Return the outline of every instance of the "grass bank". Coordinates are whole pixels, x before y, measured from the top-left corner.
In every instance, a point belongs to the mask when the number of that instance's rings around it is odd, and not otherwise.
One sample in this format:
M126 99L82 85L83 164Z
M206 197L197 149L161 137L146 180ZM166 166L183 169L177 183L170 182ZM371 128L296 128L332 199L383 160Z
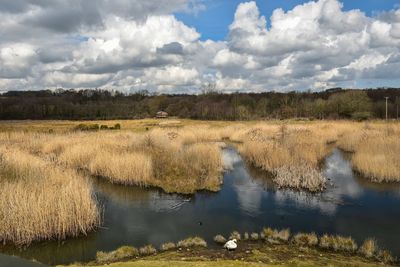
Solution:
M106 264L100 264L92 263L87 266L135 267L144 266L228 266L304 266L346 266L369 267L382 266L382 264L359 256L349 255L319 250L315 248L301 247L288 244L274 245L270 245L254 242L247 242L244 246L242 242L237 250L233 252L228 252L222 249L209 249L200 247L192 248L188 250L172 250L141 258ZM74 264L69 267L86 266L79 264Z
M244 233L233 231L228 239L236 238L239 247L234 251L227 251L222 247L227 239L221 235L216 235L213 240L221 247L209 249L205 240L199 237L190 237L176 243L170 242L162 244L159 251L150 244L141 248L125 246L109 252L98 251L96 256L96 260L85 264L76 264L71 266L101 266L105 264L115 264L115 266L142 266L164 264L177 264L183 266L211 265L224 264L235 266L269 265L294 266L378 266L383 264L387 266L398 263L388 251L380 249L375 240L371 238L366 239L360 247L352 238L338 235L326 235L319 236L314 233L297 233L292 235L290 229L274 229L267 227L260 232Z

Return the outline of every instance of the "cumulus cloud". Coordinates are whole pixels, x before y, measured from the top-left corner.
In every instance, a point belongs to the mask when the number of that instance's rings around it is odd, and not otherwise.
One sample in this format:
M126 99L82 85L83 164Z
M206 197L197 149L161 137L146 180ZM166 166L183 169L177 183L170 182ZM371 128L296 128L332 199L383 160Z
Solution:
M262 15L254 1L239 4L225 40L200 40L201 33L178 20L172 13L179 11L193 13L206 12L206 1L198 0L146 1L110 0L89 1L79 0L66 1L56 0L19 0L11 1L0 0L0 86L2 90L36 89L59 86L66 87L97 87L122 90L146 89L161 92L193 92L205 82L214 82L218 90L229 92L236 91L247 91L323 89L328 87L352 85L354 81L393 81L399 76L400 62L400 9L382 12L371 18L359 10L344 11L340 0L320 0L299 5L288 11L276 9L269 18Z
M400 40L393 32L397 27L395 22L400 14L399 10L385 14L386 20L368 17L360 10L343 11L341 2L335 0L322 0L297 6L292 10L286 12L281 9L275 10L270 19L270 28L266 27L266 18L261 16L255 3L251 2L240 4L237 9L234 22L230 25L230 33L228 42L230 51L239 53L243 56L252 54L256 64L265 67L255 72L237 71L241 79L248 78L242 74L252 75L252 83L268 86L283 90L299 89L303 86L311 87L327 87L332 85L337 81L350 81L357 79L379 78L379 76L368 76L367 74L382 65L394 64L387 61L391 56L399 54ZM272 66L263 62L264 58L274 58L275 62ZM229 61L224 63L229 66ZM232 59L232 64L236 62ZM264 78L268 78L267 83Z

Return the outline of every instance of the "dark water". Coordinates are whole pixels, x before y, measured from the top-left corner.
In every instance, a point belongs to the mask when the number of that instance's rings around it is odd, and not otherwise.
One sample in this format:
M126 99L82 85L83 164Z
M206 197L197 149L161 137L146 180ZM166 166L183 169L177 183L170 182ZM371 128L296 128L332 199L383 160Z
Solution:
M18 257L1 254L0 255L0 267L11 267L15 266L34 267L46 267L46 265L39 263L20 258Z
M233 148L228 148L223 151L224 162L233 168L224 174L224 184L221 191L217 193L201 192L192 197L166 194L158 190L147 190L134 187L116 186L100 180L94 181L99 201L104 205L104 227L86 237L67 240L61 243L51 242L36 244L25 250L19 251L2 248L3 253L18 255L25 258L33 258L48 264L58 264L92 260L98 250L110 251L124 245L140 246L150 243L156 245L169 241L177 241L188 236L196 235L203 236L212 246L212 237L217 234L228 235L232 230L247 231L260 231L264 225L279 228L290 227L292 231L314 231L318 233L336 233L344 235L350 235L360 242L367 237L375 237L381 246L391 250L395 255L400 255L400 207L400 187L396 185L375 185L354 173L348 160L339 150L335 150L326 160L324 170L330 184L325 192L317 195L289 190L277 190L265 174L247 166Z

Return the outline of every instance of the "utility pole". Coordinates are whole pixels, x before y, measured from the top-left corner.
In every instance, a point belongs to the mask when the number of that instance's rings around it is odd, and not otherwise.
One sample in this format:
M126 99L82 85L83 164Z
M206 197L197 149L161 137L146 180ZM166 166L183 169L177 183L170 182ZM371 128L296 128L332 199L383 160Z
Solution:
M399 117L399 100L397 95L396 98L396 110L397 108L396 112L397 110L396 114L396 118L398 121Z
M386 100L386 120L388 120L388 98L390 97L384 97Z

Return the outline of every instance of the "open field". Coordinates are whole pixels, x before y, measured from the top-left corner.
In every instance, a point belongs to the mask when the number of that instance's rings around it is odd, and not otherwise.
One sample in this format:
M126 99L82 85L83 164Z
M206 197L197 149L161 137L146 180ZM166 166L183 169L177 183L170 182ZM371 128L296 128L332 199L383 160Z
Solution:
M133 121L105 121L83 122L56 121L0 122L0 165L0 184L5 193L0 196L0 240L20 245L26 245L34 241L49 239L61 239L86 233L100 225L101 209L93 195L89 176L96 176L112 183L124 185L153 186L161 188L166 192L193 193L199 190L219 191L221 185L223 168L220 150L224 142L232 142L248 162L272 174L274 183L279 186L315 192L324 190L326 182L320 168L324 159L335 146L352 153L353 168L375 182L400 182L400 123L375 122L361 123L346 121L277 121L231 122L158 120L149 119ZM120 122L121 130L107 130L85 131L77 130L77 126L82 123L112 126Z

